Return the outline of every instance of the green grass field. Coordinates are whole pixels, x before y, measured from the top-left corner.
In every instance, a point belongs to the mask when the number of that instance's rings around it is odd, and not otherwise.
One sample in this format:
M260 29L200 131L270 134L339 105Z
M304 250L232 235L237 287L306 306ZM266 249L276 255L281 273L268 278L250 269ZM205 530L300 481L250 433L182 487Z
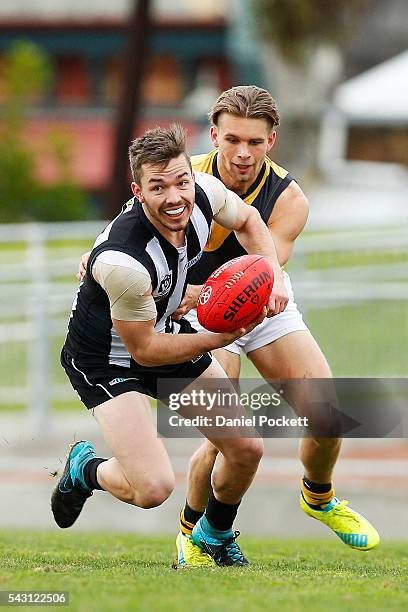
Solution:
M292 612L326 610L334 611L401 610L408 608L408 544L385 543L377 550L367 553L354 551L334 540L329 541L260 539L243 538L242 545L251 561L250 567L237 569L226 568L178 570L172 569L173 543L170 537L141 537L129 534L94 534L35 532L0 532L0 590L64 590L70 593L70 610L89 611L167 610L180 612L229 610L227 612L273 609Z

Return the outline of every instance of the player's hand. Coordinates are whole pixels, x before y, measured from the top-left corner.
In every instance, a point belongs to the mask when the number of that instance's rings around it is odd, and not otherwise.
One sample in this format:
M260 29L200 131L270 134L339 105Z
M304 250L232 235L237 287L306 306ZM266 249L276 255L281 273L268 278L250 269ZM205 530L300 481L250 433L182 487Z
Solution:
M80 282L84 279L89 258L90 254L90 250L89 252L84 253L81 257L80 264L79 262L78 274L77 272L76 277Z
M263 322L267 314L267 307L265 306L257 317L252 322L247 324L246 326L239 329L233 332L223 332L221 335L225 337L226 343L224 346L233 342L237 339L249 333L258 325Z
M198 296L201 290L203 285L187 285L186 291L182 301L176 311L173 313L172 318L174 320L179 320L187 313L192 309L196 308Z
M288 303L289 298L287 290L284 282L284 278L281 269L275 274L273 289L267 306L267 317L269 318L280 313L284 311Z

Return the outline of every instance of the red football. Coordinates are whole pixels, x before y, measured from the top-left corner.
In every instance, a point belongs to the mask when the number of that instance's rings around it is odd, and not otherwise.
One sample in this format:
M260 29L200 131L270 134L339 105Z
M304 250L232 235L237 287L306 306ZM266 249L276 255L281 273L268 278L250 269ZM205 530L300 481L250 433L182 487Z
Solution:
M234 331L253 321L267 303L272 291L274 276L272 268L267 259L259 255L245 255L227 262L213 272L204 285L198 297L197 310L198 322L209 331L218 332L225 332Z

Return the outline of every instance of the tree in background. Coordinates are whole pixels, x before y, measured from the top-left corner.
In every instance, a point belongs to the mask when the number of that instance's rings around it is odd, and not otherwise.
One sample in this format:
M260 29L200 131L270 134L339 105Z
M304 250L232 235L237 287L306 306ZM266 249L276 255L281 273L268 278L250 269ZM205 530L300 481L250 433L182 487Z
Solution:
M272 40L283 56L289 61L301 63L313 50L319 43L329 43L342 46L357 23L359 18L367 9L372 0L255 0L255 10L259 18L259 24L264 35Z
M124 52L124 62L121 80L121 89L115 116L112 162L110 182L108 186L105 210L105 218L112 218L118 214L122 205L131 195L129 188L128 171L129 173L128 149L131 142L134 128L140 116L141 104L141 86L149 55L149 43L151 28L150 14L152 6L151 0L133 0L127 28L127 47Z
M38 148L28 145L25 138L27 108L44 94L52 76L52 69L48 59L36 45L27 41L18 41L11 48L3 65L1 78L4 95L2 114L0 125L0 222L39 221L53 221L83 219L89 217L89 199L74 183L70 172L72 158L70 137L60 132L51 132L44 143ZM45 185L38 180L36 171L40 153L44 157L44 152L57 170L57 179L53 184Z
M262 43L260 47L267 85L276 99L282 112L282 130L285 137L279 139L276 151L281 162L291 167L298 176L314 178L319 175L316 164L319 141L319 125L333 91L344 76L344 50L354 34L358 31L361 19L374 0L255 0L251 5L255 13L255 20Z

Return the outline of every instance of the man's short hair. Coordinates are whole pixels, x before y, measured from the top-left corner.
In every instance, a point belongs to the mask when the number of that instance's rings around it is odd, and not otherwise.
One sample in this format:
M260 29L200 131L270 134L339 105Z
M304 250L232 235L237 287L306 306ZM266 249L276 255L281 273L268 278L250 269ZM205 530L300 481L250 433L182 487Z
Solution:
M179 155L184 154L188 162L191 170L191 163L186 151L187 134L183 127L176 122L167 129L160 127L156 127L147 131L144 135L134 140L129 148L129 160L133 178L135 182L140 183L141 175L141 168L143 164L156 164L165 168L170 160L178 157Z
M276 102L268 91L253 85L248 86L237 86L229 89L221 93L208 114L209 118L211 124L217 126L220 114L225 113L231 114L238 117L245 118L263 119L267 121L271 129L279 125L280 120Z

